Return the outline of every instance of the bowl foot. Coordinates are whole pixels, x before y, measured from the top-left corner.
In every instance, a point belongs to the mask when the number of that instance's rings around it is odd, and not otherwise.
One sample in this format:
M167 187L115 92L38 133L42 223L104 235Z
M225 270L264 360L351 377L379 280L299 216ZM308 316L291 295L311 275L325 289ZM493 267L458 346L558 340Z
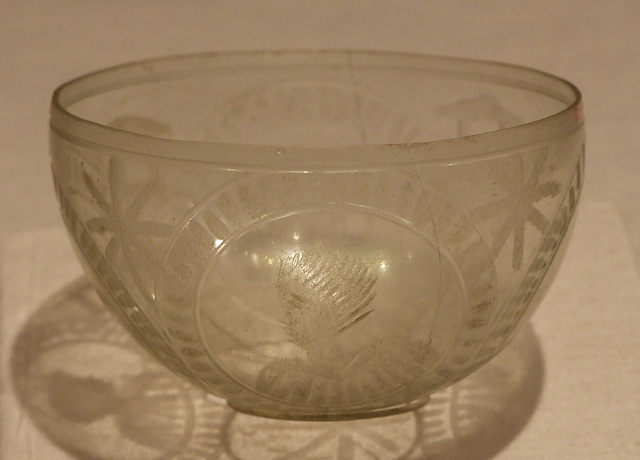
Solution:
M357 410L349 409L342 412L335 409L309 408L268 407L260 406L249 406L227 400L227 403L232 409L249 415L286 420L309 421L338 421L364 419L396 415L402 413L417 410L429 402L429 396L424 398L411 401L403 404L390 407Z

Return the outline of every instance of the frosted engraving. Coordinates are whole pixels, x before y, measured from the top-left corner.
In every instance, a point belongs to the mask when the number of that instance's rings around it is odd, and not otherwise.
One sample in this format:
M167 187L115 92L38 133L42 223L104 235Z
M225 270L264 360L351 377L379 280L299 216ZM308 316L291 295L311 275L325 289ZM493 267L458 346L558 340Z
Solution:
M377 276L370 264L349 254L328 250L318 243L280 261L278 269L276 287L284 314L283 325L293 343L305 351L305 358L295 357L278 359L263 368L258 375L256 386L259 391L296 403L308 403L329 405L354 403L380 396L401 385L407 385L417 376L431 351L429 343L421 340L405 341L397 339L367 346L355 353L346 351L337 338L375 312L371 304L376 295L375 288Z
M140 307L140 302L135 299L133 293L125 284L126 279L120 275L116 274L112 266L94 240L94 236L86 229L85 218L79 215L69 197L74 193L63 190L60 183L56 182L56 191L58 195L61 207L62 215L75 243L95 272L96 287L105 306L113 312L122 322L140 341L147 350L176 372L192 380L194 378L181 362L165 339L152 324ZM82 182L84 174L80 173L78 179Z
M334 337L357 323L374 311L368 307L376 294L373 288L378 278L372 272L368 264L349 255L327 252L320 244L280 261L277 284L278 296L282 303L286 319L286 328L293 342L306 349L308 353L316 359L322 359L326 353L332 354L331 345Z
M379 173L359 174L359 188L347 186L355 182L344 176L305 174L284 176L266 175L235 182L211 195L180 231L166 259L169 265L159 286L158 297L175 345L189 364L218 382L222 373L255 392L242 394L252 402L230 400L233 407L258 413L293 410L292 402L330 409L336 400L352 404L391 405L419 394L426 388L435 388L468 363L486 336L486 327L496 307L495 274L489 247L483 242L470 219L438 192L407 181L406 177ZM300 342L293 341L282 298L293 291L293 282L307 286L307 299L322 299L323 291L308 286L325 275L325 292L345 292L347 270L339 271L335 267L348 260L354 270L362 264L367 268L352 284L362 288L339 303L355 322L344 316L334 327L319 335L315 329L298 328ZM327 350L338 348L345 363L339 365L335 357L323 358L316 339L305 348L300 343L308 332L315 337L329 337ZM308 207L312 189L334 204L320 209ZM309 271L308 277L282 277L284 269L301 270L304 265ZM312 374L328 367L322 361L333 361L330 376L314 381ZM369 211L373 208L398 213L402 221ZM322 386L311 396L297 387ZM283 216L276 211L285 205L294 210ZM319 358L310 364L309 349ZM288 379L296 365L302 370ZM394 288L399 281L407 288ZM305 313L291 308L293 315ZM338 391L329 385L343 385Z
M121 165L114 157L109 160L108 185L108 194L100 190L95 181L85 172L83 178L85 184L102 215L87 219L86 226L90 233L102 235L110 235L104 253L108 261L114 263L120 254L122 254L137 285L142 288L146 284L140 277L138 266L136 259L138 255L142 256L151 267L159 265L159 259L145 247L141 240L142 237L169 237L173 229L170 225L150 220L146 220L142 217L143 211L157 187L157 182L149 182L138 191L128 205L123 202L122 179Z
M529 267L528 271L510 302L511 307L498 312L497 318L490 332L490 338L483 353L490 355L503 346L509 336L524 316L532 313L528 308L544 280L562 245L564 235L568 232L571 221L576 209L578 201L583 185L584 163L584 144L568 190L565 194L561 205L550 223L546 234L541 242L539 250Z
M500 198L471 210L471 215L474 219L483 220L494 219L498 216L505 216L502 224L494 238L492 246L493 256L497 256L504 248L511 235L513 239L512 260L512 266L515 271L519 271L522 267L524 258L525 238L525 230L528 223L543 234L549 225L549 221L540 210L536 208L535 204L546 198L552 198L560 193L560 183L554 180L543 181L543 173L546 156L541 154L536 160L530 173L527 178L522 158L515 160L512 168L500 169L496 171L500 179L499 186L506 192Z

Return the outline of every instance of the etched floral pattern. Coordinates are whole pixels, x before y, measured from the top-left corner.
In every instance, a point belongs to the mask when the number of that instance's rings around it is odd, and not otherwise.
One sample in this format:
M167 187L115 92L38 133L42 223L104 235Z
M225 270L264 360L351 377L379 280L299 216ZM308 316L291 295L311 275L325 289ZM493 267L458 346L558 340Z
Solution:
M474 219L483 220L489 220L494 219L498 216L506 216L503 221L493 240L492 249L493 255L496 256L502 251L511 236L513 240L513 248L511 258L512 268L518 272L523 266L525 243L525 231L528 223L543 234L549 224L549 219L534 205L544 199L554 197L560 193L560 183L554 180L545 181L543 177L545 156L541 154L536 160L530 173L526 175L522 159L515 160L514 168L496 170L499 180L498 184L505 192L500 198L471 210L471 215Z
M286 328L293 341L303 347L308 347L316 343L324 343L357 323L374 311L368 307L376 295L374 288L377 278L368 264L348 254L343 255L324 250L323 245L317 245L307 250L302 251L281 260L278 272L277 288L287 321Z
M135 260L138 255L142 256L151 266L156 266L159 262L157 257L142 244L141 238L170 236L172 229L170 225L150 220L146 220L142 217L145 207L158 187L157 182L149 182L138 191L130 203L125 204L122 199L122 172L120 162L112 157L109 162L108 179L108 194L101 191L94 180L85 171L83 179L85 184L98 208L102 212L101 216L90 218L86 221L86 227L92 233L102 235L108 235L108 242L104 252L107 259L113 263L121 253L131 271L133 278L140 287L144 286L136 266Z
M421 373L424 367L436 355L429 342L421 339L387 339L370 345L355 353L347 351L337 340L340 335L375 312L370 305L377 294L374 289L378 275L367 262L347 253L332 251L320 243L281 260L276 287L284 312L283 326L294 344L304 350L305 357L278 358L264 367L258 375L256 387L259 391L291 402L319 404L327 406L343 403L350 403L377 397L406 386Z
M181 356L216 385L230 387L212 361L251 390L231 401L234 407L257 413L278 411L306 415L291 406L293 402L321 408L376 401L381 397L400 402L409 394L419 398L426 388L435 388L467 365L481 344L496 301L495 267L482 261L491 260L491 253L469 216L436 191L429 188L425 203L425 188L408 181L405 175L386 177L378 173L364 175L359 188L348 188L349 178L324 175L265 175L234 182L210 195L179 232L166 258L167 266L158 284L157 295ZM354 247L355 238L346 244L321 235L309 238L301 219L330 227L354 208L334 204L323 210L307 211L310 185L334 203L354 203L398 213L408 222L413 222L421 238L408 241L401 257L382 253L374 246ZM441 268L415 280L420 290L418 308L396 307L397 295L390 296L389 282L407 264ZM340 223L358 231L377 229L389 236L398 228L369 214L354 214L357 218ZM287 250L274 252L270 243L256 247L257 238L242 239L275 227L278 234L287 236ZM233 273L260 274L260 289L252 291L234 280ZM440 311L442 305L464 324L464 330L445 334L438 332L449 327ZM269 219L285 203L290 208L304 211L285 218ZM199 350L192 337L201 337L209 350ZM457 272L463 274L468 294L465 300ZM406 282L417 270L408 267L402 276ZM228 253L240 255L230 266ZM435 250L430 242L438 240L443 244ZM407 292L407 306L416 293ZM248 405L242 398L253 398ZM440 223L435 230L434 219Z

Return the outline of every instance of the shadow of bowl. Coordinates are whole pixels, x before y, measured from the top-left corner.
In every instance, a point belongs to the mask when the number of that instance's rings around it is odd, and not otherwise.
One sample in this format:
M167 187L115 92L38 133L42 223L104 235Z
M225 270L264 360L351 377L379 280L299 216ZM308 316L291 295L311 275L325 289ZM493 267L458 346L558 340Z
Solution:
M426 406L413 412L373 419L336 422L308 422L273 420L235 412L222 400L206 393L173 374L150 357L105 309L87 279L82 276L45 301L20 332L12 352L12 369L15 392L24 409L44 434L62 449L81 459L291 459L331 459L348 460L362 458L389 459L488 459L508 445L523 428L533 413L541 393L544 369L539 343L531 327L527 326L505 350L481 369L455 385L434 393Z

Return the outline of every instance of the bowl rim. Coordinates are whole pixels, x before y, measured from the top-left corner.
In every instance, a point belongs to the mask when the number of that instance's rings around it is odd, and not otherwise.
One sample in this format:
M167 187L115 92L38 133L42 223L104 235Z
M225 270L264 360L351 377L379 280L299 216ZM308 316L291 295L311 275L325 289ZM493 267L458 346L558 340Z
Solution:
M338 49L293 49L286 50L220 51L172 55L132 61L94 71L65 82L53 92L50 108L50 133L73 143L111 148L123 153L190 162L203 162L231 170L266 169L284 171L339 170L367 170L421 164L439 164L450 165L485 160L529 149L555 138L564 138L581 129L584 123L582 95L576 86L563 78L528 67L494 61L404 52ZM263 145L164 138L120 129L83 118L66 109L71 104L106 90L124 87L128 84L161 80L175 76L228 64L273 65L287 63L340 63L344 65L415 68L419 64L425 70L475 78L490 77L492 81L546 95L565 104L564 108L548 116L502 129L464 136L408 143L317 146L291 145Z

